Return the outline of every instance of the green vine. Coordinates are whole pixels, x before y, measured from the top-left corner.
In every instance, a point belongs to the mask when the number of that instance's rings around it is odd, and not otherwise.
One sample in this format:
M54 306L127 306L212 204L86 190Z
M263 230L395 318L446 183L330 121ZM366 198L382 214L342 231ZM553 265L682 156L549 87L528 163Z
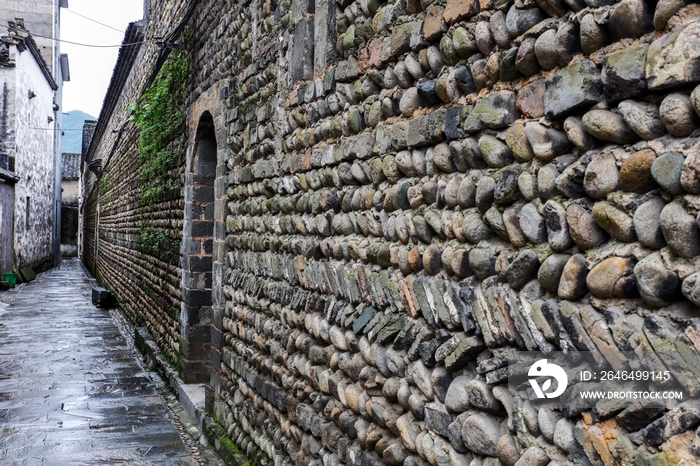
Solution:
M184 161L187 139L185 108L186 104L186 81L189 70L188 62L183 52L175 52L169 56L153 83L136 104L130 104L127 110L131 113L131 119L138 125L140 139L138 147L139 161L141 165L141 205L152 205L177 195L182 186L177 171Z
M155 256L159 256L168 249L167 245L168 241L167 237L161 232L148 232L145 227L142 226L140 230L141 248L144 253Z
M184 53L175 50L167 59L152 84L137 103L129 105L127 109L139 131L138 160L141 168L140 177L141 196L140 200L141 206L152 206L164 201L177 198L181 195L182 183L180 174L185 158L187 139L186 114L187 80L189 65ZM175 242L161 231L148 227L148 222L142 221L140 225L140 240L142 252L169 262L179 253L179 242Z

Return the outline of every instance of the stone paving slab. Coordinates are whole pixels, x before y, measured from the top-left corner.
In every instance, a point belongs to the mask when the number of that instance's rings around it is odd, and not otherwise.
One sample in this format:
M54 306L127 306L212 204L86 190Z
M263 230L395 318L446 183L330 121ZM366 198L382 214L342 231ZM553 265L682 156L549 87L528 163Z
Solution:
M0 464L5 466L94 465L124 465L193 466L199 464L185 446L168 413L164 400L145 371L138 363L109 312L92 306L90 284L78 261L64 261L60 267L39 276L36 281L24 285L14 294L11 304L0 307Z

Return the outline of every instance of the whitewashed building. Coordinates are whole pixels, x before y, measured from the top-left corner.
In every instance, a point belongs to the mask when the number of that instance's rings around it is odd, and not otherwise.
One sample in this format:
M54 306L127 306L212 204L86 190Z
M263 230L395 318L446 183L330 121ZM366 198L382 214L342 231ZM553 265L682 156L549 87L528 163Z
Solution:
M49 62L42 56L39 47L24 26L22 20L8 22L9 34L0 37L0 251L2 272L28 267L40 270L56 265L56 245L60 243L60 195L60 87L49 63L54 63L53 55ZM57 78L62 82L60 71ZM60 69L60 58L56 63Z

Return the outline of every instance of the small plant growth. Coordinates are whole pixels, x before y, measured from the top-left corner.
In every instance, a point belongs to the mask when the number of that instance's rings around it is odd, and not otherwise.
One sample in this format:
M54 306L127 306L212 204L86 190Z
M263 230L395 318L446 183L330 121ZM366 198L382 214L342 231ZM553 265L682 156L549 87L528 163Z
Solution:
M139 131L138 158L141 167L140 178L141 195L140 200L142 206L150 206L179 197L182 189L181 173L186 151L187 138L185 110L186 106L186 88L189 65L183 52L175 52L168 57L154 81L137 103L129 105L128 110ZM143 253L159 258L169 263L177 256L179 249L179 241L175 241L159 229L154 229L146 220L140 223L140 233L141 249Z
M189 69L188 63L184 54L179 52L173 54L168 58L151 86L140 99L139 102L128 107L132 119L138 126L140 139L138 149L141 166L141 205L151 205L164 200L182 188L178 168L184 163L187 139L185 108L186 104L186 81Z

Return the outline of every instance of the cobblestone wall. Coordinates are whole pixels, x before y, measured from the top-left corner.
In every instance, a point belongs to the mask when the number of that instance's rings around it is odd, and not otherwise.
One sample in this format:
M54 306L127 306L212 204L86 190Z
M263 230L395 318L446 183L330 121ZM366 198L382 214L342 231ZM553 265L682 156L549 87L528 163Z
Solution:
M700 373L699 278L700 110L700 6L677 1L518 0L282 1L205 1L197 8L189 41L193 80L189 111L190 161L199 121L205 111L213 115L218 151L217 181L228 192L213 221L226 229L214 232L212 289L215 294L211 338L213 413L234 442L257 463L293 464L526 466L531 465L695 464L700 453ZM574 362L584 353L592 356L595 369L665 371L687 399L650 403L585 403L569 394L558 401L536 402L508 389L509 360L517 351L565 352ZM110 235L112 283L124 297L140 282L121 270L154 270L130 246L117 250L117 233ZM114 229L134 228L136 218L117 213L138 188L126 155L120 161L112 213ZM173 324L152 313L151 332ZM169 219L183 218L177 208L162 206ZM173 9L154 7L150 19Z
M235 13L232 24L211 22L196 48L209 48L197 93L207 88L213 76L231 70L226 105L217 121L228 129L229 207L221 363L216 413L238 442L242 430L279 463L312 464L606 465L695 464L698 460L700 405L696 398L651 407L648 403L585 405L571 397L542 405L508 391L506 358L515 350L593 354L599 367L665 370L693 397L700 393L697 258L700 253L698 228L700 88L699 6L671 1L492 0L292 2L221 6ZM235 45L235 53L220 54L224 40ZM208 19L225 15L212 6Z
M182 236L183 208L182 191L172 193L160 202L146 205L141 201L141 186L139 182L141 170L138 153L138 128L129 118L128 106L139 101L160 50L153 42L139 47L123 47L120 55L95 133L94 139L87 152L84 183L83 259L102 284L116 294L121 308L132 321L147 328L156 341L173 363L177 364L180 356L180 327L179 318L181 302L180 280L182 275L178 252ZM127 32L126 42L138 42L172 26L183 16L184 5L178 4L165 8L170 2L153 2L153 7L167 13L152 17L148 25L131 25ZM158 254L143 246L141 231L146 231L155 236L162 236L161 244L177 252L169 258L166 254ZM103 172L99 178L88 169L88 162L100 159ZM185 166L180 166L170 174L175 180L182 180Z

